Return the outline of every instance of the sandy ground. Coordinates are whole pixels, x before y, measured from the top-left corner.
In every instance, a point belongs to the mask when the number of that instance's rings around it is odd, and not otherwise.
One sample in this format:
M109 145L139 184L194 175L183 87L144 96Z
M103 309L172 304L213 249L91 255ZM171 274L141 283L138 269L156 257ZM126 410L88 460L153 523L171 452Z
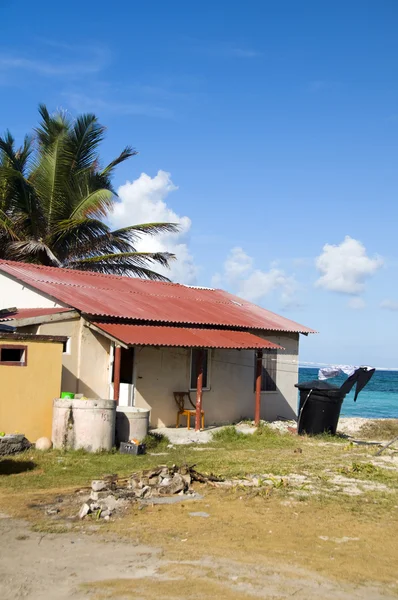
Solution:
M27 522L8 518L4 513L0 519L1 552L0 561L0 595L3 600L26 598L34 600L49 600L114 598L144 600L160 597L204 600L212 598L227 599L263 598L271 600L290 598L310 600L321 598L325 600L378 600L396 598L380 587L360 586L329 580L314 573L282 564L263 565L225 561L211 557L195 561L178 562L169 560L162 550L112 538L91 530L83 533L45 534L33 532Z

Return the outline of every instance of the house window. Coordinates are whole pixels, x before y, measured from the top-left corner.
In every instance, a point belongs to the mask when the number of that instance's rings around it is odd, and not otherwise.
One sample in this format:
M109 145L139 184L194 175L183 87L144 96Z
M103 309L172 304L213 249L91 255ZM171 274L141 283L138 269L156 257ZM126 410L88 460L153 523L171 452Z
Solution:
M7 345L0 345L0 365L17 366L27 366L27 346Z
M198 356L201 349L191 349L190 381L190 390L197 390L198 362ZM204 358L203 381L203 389L209 389L209 352L206 348L206 350L202 350L204 353Z
M65 342L63 342L63 354L70 355L71 353L71 339L69 336Z
M262 367L261 392L272 392L277 390L277 385L276 381L277 377L277 350L266 350L263 352ZM256 374L256 365L254 371ZM256 362L256 356L255 358L255 364ZM255 387L255 381L254 384Z

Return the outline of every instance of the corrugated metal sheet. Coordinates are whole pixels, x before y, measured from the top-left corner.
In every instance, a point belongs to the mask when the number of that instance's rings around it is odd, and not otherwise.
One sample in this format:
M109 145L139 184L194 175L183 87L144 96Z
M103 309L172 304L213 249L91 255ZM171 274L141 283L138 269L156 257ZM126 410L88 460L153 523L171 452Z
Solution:
M4 322L17 319L21 319L33 317L38 317L52 315L67 312L71 309L67 308L19 308L16 312L5 314L0 314L0 321Z
M94 325L111 336L127 345L148 346L169 346L197 348L249 349L282 349L281 346L247 332L215 329L195 328L125 324L96 322Z
M0 271L8 274L29 285L62 303L87 314L104 317L123 318L145 321L238 327L244 328L303 333L314 333L313 330L221 290L193 288L178 284L148 281L136 278L114 276L6 261L0 261Z

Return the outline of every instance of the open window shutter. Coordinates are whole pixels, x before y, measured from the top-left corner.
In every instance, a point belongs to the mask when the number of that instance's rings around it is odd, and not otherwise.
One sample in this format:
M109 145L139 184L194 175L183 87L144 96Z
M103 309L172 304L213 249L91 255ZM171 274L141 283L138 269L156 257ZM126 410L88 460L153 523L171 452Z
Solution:
M277 350L265 350L263 356L262 381L262 391L276 391L277 387L276 384L277 362Z

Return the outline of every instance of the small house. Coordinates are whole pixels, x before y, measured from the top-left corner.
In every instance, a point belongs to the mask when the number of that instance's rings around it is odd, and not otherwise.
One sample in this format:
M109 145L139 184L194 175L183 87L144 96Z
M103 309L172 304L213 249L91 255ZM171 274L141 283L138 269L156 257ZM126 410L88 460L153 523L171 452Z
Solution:
M150 409L150 422L152 427L175 425L177 408L174 393L188 392L197 410L196 428L201 410L205 411L205 425L230 423L242 419L261 419L294 418L296 414L297 394L294 385L298 380L299 336L314 333L311 329L221 290L82 271L40 266L3 260L0 264L0 309L10 311L1 318L22 333L66 337L62 354L62 390L94 398L113 398L120 406L133 406Z

